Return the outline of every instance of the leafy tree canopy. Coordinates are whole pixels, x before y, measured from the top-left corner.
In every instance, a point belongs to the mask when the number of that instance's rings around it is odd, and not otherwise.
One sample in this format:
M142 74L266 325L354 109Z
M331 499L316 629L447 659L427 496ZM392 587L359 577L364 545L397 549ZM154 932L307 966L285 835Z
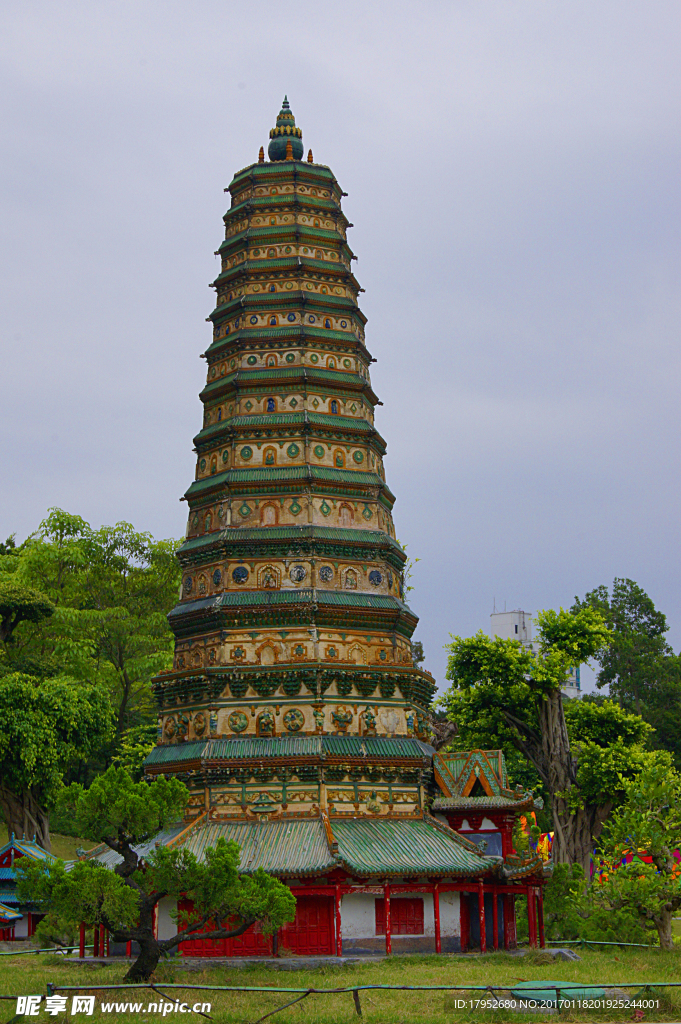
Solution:
M538 650L530 651L516 640L491 639L481 632L468 639L455 637L451 645L447 676L454 684L441 700L451 720L459 726L458 745L504 749L514 779L527 784L539 779L548 803L555 832L554 860L580 863L587 872L593 841L622 791L621 776L630 777L661 756L647 753L643 747L651 728L637 716L631 715L611 702L595 704L563 700L560 686L569 678L570 670L607 646L610 634L599 611L589 606L571 611L543 612L537 616Z
M576 598L574 608L591 607L600 611L609 627L611 638L609 647L597 653L596 660L600 667L597 677L597 687L608 689L610 697L627 710L635 711L654 727L655 733L649 740L650 745L671 751L674 755L677 765L681 767L681 658L674 653L664 637L669 628L664 614L656 608L652 600L638 584L627 578L615 578L610 593L607 587L600 586L586 594L583 600Z
M91 756L110 736L112 725L111 709L106 695L99 686L79 684L65 678L39 679L15 673L0 677L0 803L9 831L36 838L46 850L50 848L47 812L59 793L64 772L78 762Z
M127 522L94 530L80 517L52 508L36 534L0 559L0 614L4 619L2 599L5 587L9 596L24 589L27 596L26 611L18 622L11 618L12 640L4 670L22 670L34 675L66 675L106 687L113 707L119 736L128 727L149 722L155 710L149 679L172 665L173 638L165 617L177 600L180 577L175 541L156 541L147 533L139 533Z
M595 878L588 895L594 903L613 913L625 909L635 912L643 924L657 928L661 947L668 949L673 948L671 925L673 914L681 905L681 869L673 853L681 847L681 775L661 763L630 781L623 780L625 798L605 827L600 843L602 853L609 870L604 882ZM619 863L626 852L634 853L634 859L626 865ZM644 863L639 854L651 856L652 864Z

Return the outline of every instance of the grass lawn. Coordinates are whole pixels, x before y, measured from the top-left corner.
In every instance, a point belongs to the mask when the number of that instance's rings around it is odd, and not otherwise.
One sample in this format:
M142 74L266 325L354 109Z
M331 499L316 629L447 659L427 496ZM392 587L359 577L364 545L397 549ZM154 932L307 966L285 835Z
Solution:
M76 850L79 846L90 851L96 844L88 840L75 838L70 836L62 836L55 833L51 833L52 853L58 857L65 860L71 860L76 858ZM6 844L8 840L8 834L6 825L0 824L0 847Z
M170 961L161 966L153 979L163 992L163 982L215 985L268 986L279 988L318 988L378 984L409 985L458 985L515 984L522 980L588 982L612 986L629 981L642 986L649 981L681 981L681 952L666 953L658 949L629 951L615 948L606 951L581 951L582 961L557 961L543 965L536 954L521 958L501 953L474 957L398 956L383 962L322 968L311 971L272 971L253 964L241 969L207 968L203 971L184 971ZM567 1010L558 1015L515 1013L505 1010L454 1009L444 992L368 992L360 993L364 1024L440 1024L469 1021L632 1021L635 1007L616 1009ZM50 955L0 958L0 994L45 993L47 982L65 985L98 985L121 982L125 966L88 967ZM254 1021L295 997L295 993L193 993L165 989L171 999L184 999L191 1005L198 999L213 1004L209 1014L215 1021L233 1024ZM351 993L311 997L268 1018L277 1024L358 1024ZM94 1018L103 1016L109 1022L153 1022L164 1018L162 1012L145 1007L160 997L140 989L123 992L98 992ZM638 994L638 998L659 1000L659 1005L643 1010L643 1022L681 1021L681 989L667 989ZM100 1003L116 1000L120 1002L134 1000L144 1004L141 1013L102 1013ZM15 1015L14 1003L2 1001L0 1005L1 1021L7 1022ZM42 1008L37 1021L63 1021L66 1017L49 1017ZM472 992L457 997L467 999L485 997ZM167 1018L177 1020L179 1015L168 1013ZM84 1014L74 1020L88 1020Z

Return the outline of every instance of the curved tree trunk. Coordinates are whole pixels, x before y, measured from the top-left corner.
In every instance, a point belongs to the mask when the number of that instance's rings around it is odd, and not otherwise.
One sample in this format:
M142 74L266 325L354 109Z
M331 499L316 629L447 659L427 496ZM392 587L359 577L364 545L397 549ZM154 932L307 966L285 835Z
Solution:
M657 929L661 948L667 950L674 950L674 945L672 931L672 920L674 911L672 909L662 908L657 915L652 916Z
M541 700L539 706L539 718L541 738L541 767L535 763L546 782L550 796L554 827L553 860L558 863L580 863L588 880L590 876L591 858L594 841L601 832L612 806L609 802L597 807L592 805L571 807L570 794L577 784L577 761L572 757L565 716L561 690L554 690Z
M161 947L158 940L151 935L138 936L136 940L141 948L136 961L130 967L123 980L132 983L147 981L153 974L158 964L161 954Z
M51 845L49 829L49 819L46 810L41 806L33 789L24 790L18 794L13 792L7 787L0 783L0 805L6 822L9 835L14 834L16 838L34 839L46 852L51 852Z

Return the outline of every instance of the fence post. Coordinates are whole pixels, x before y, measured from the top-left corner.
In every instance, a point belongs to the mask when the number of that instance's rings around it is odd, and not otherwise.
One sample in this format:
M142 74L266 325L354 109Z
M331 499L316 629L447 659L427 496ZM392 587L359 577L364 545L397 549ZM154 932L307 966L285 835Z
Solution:
M85 956L85 923L81 921L79 929L79 956L82 960Z

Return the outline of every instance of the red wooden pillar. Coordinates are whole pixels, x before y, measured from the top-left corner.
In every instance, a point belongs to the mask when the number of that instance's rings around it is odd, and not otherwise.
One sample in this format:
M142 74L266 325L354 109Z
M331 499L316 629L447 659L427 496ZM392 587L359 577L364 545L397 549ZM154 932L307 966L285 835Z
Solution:
M536 948L537 943L536 926L536 912L534 887L528 885L527 890L528 924L529 942L530 948Z
M126 955L129 959L130 958L132 954L131 945L131 940L128 940L126 944Z
M392 951L391 932L391 913L390 890L390 886L387 882L384 887L384 913L385 925L386 947L386 954L390 955Z
M335 887L335 919L336 941L336 955L340 957L342 954L342 942L341 919L341 893L340 886L338 883Z
M493 910L493 948L495 951L499 949L498 932L498 908L496 886L492 886Z
M81 921L79 931L79 956L82 960L85 956L85 923Z
M539 944L541 948L545 948L544 914L543 913L543 891L542 887L539 887L537 893L538 926L539 928Z
M482 879L480 879L478 885L478 908L479 916L480 938L480 949L481 953L485 953L487 949L486 944L485 912L484 899L484 888Z
M93 928L93 957L99 957L99 925L95 924Z
M433 891L434 923L435 935L435 950L437 954L441 953L441 933L440 916L439 893L439 888L438 884L435 884Z
M459 893L460 901L460 945L462 951L466 951L470 945L470 921L468 897L468 893L464 891Z

